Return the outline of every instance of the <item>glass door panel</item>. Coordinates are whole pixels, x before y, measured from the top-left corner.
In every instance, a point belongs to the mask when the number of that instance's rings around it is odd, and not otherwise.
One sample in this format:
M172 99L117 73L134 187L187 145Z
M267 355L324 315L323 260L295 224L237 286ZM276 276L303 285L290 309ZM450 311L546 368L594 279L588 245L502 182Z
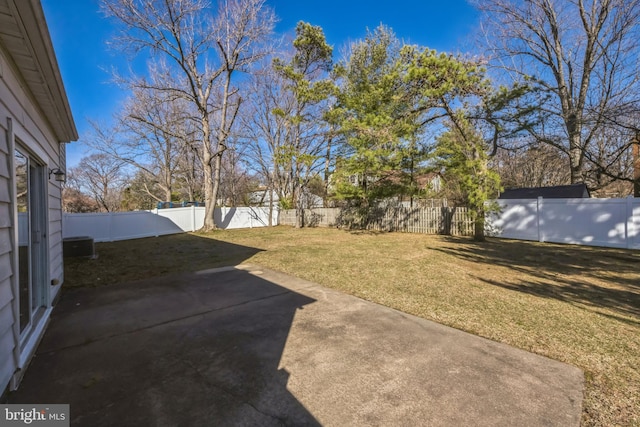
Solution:
M30 302L31 300L31 263L30 222L29 169L29 159L17 150L15 152L15 174L18 220L18 251L19 305L20 331L23 332L30 322L31 316Z
M27 335L41 309L46 305L46 280L47 276L46 249L46 181L45 166L39 164L23 152L16 149L14 155L17 209L18 213L18 271L20 332L23 336Z

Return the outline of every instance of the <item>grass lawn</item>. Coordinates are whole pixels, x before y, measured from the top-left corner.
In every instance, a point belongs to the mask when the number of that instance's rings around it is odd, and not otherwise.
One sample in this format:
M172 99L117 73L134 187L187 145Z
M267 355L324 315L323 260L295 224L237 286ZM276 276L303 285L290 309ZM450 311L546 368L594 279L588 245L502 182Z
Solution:
M65 262L65 287L106 285L166 274L244 263L252 263L291 274L390 307L577 366L585 371L586 388L583 405L583 426L640 425L640 251L597 248L492 239L484 243L476 243L466 238L412 234L353 232L331 229L300 229L277 227L177 235L112 243L97 244L98 260L71 259Z

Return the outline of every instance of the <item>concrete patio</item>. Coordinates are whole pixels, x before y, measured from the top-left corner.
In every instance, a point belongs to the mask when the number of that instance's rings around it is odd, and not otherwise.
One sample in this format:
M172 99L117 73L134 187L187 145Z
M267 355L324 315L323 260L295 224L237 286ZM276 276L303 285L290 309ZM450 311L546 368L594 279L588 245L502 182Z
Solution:
M17 392L10 395L10 403L70 403L72 426L189 426L372 425L579 426L584 374L577 368L390 309L280 273L250 266L238 266L104 287L66 291L55 310L49 328Z

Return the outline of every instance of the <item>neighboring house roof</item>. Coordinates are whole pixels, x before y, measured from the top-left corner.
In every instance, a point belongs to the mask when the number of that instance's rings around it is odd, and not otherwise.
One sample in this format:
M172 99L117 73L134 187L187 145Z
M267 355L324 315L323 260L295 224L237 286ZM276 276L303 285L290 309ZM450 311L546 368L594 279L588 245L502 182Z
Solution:
M548 198L590 198L590 194L585 184L583 183L578 183L578 184L544 187L507 189L500 195L499 199L534 199L539 197Z
M33 96L33 100L40 109L59 142L66 142L78 140L78 135L66 94L41 4L39 0L0 0L0 47L8 54L17 70L17 74L23 76L26 87Z
M262 188L249 193L249 203L268 203L271 201L275 203L279 202L279 197L277 193L273 190L271 190L271 195L269 194L269 190L265 188Z

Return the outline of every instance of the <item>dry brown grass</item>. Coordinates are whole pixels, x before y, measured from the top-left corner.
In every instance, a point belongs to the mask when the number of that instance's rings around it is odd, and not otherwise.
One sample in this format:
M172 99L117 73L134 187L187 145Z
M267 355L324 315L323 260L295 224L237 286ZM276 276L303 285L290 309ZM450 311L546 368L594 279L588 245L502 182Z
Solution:
M633 251L503 240L492 240L479 244L468 239L414 234L351 232L328 229L292 229L285 226L268 229L221 231L208 234L187 234L98 245L99 259L89 261L72 260L66 264L66 286L88 286L103 285L160 275L249 262L284 272L428 319L577 366L585 371L586 387L583 405L583 425L640 425L640 252Z

